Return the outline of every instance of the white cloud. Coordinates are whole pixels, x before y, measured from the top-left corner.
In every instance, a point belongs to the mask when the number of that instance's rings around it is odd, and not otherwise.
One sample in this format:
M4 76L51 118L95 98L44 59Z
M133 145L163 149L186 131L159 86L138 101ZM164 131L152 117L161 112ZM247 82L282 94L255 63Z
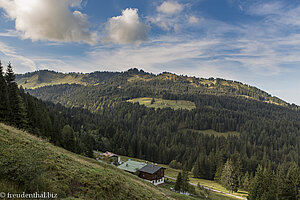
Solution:
M106 31L108 35L103 40L103 42L111 42L119 44L126 44L133 43L138 44L142 42L143 41L147 40L147 33L150 27L146 25L140 21L138 14L138 9L134 9L128 8L127 9L122 11L122 15L120 16L113 17L107 22L106 27Z
M162 29L166 31L175 31L175 32L179 30L179 25L177 24L179 20L175 17L176 18L170 18L163 15L159 15L152 17L148 17L149 22L156 25Z
M181 28L181 24L185 23L184 20L186 20L183 15L176 15L174 14L178 14L184 9L184 5L179 3L175 1L164 1L161 5L156 7L156 10L159 12L155 15L151 17L148 17L148 19L151 23L155 24L161 28L166 31L171 31L178 32Z
M9 29L10 30L6 30L6 32L0 32L0 36L5 37L19 37L20 35L21 34L17 31Z
M253 5L249 7L247 13L252 15L263 16L270 27L270 25L278 28L282 25L287 25L291 26L298 27L300 26L300 6L298 5L294 5L287 3L283 1L273 1L275 2L261 3L253 4Z
M15 27L17 31L19 31L23 39L30 39L34 41L40 40L44 40L64 42L83 42L91 44L97 44L97 33L89 30L88 16L76 10L72 13L68 7L80 7L81 0L0 0L0 7L4 9L11 20L15 20Z
M250 14L257 15L269 15L276 14L280 13L283 7L283 4L281 2L277 1L276 2L260 3L255 3L250 6L247 12Z
M179 13L183 10L184 6L184 5L177 3L179 2L171 1L166 1L161 4L161 5L157 7L157 11L168 15L173 15Z
M190 16L188 20L189 23L192 24L196 24L200 21L199 20L198 18L194 16Z

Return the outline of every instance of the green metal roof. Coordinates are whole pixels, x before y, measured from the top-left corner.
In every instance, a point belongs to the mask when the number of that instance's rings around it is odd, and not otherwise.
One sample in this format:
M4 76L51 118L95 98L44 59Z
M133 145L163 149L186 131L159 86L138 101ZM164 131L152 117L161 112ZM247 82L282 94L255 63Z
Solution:
M119 166L118 167L118 168L123 170L126 171L133 173L134 173L138 170L139 170L147 164L143 162L134 161L130 160L129 160L125 162Z

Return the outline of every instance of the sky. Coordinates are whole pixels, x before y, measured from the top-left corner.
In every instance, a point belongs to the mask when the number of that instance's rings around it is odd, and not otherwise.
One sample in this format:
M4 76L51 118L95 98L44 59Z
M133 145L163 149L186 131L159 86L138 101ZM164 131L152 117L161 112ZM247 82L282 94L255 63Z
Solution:
M239 81L259 88L290 103L300 104L300 0L147 0L0 0L0 59L5 66L10 60L16 73L22 73L45 69L66 72L119 71L124 71L134 67L153 73L170 72L180 74L206 78L213 77Z

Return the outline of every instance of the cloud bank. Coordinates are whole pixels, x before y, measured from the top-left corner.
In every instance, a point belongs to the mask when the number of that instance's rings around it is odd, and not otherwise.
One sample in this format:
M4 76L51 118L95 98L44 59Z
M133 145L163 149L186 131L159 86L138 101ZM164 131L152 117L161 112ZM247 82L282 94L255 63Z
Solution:
M143 41L147 40L147 33L150 27L146 25L140 21L138 13L138 9L134 9L128 8L124 10L123 10L121 16L118 16L110 18L106 25L106 29L107 35L103 40L103 42L111 42L119 44L126 44L133 43L138 44L142 42Z
M5 10L7 15L11 20L15 20L15 29L20 32L23 39L30 39L34 41L40 40L44 40L64 42L84 42L92 45L97 43L97 33L89 30L88 16L77 10L73 12L70 11L70 7L80 7L81 0L0 0L0 7Z

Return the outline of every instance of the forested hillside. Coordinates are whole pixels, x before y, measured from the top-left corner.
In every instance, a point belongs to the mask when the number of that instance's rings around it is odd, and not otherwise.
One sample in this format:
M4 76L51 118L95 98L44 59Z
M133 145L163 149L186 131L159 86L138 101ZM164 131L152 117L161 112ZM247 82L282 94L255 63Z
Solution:
M36 135L46 139L55 145L63 147L71 151L89 156L92 156L93 147L89 145L93 142L93 138L80 129L80 125L76 126L77 123L82 121L93 123L92 117L88 111L88 115L86 115L80 111L80 115L72 114L78 110L74 109L67 109L60 105L55 105L51 103L47 104L29 94L24 92L23 88L19 88L15 81L15 76L11 64L8 65L5 76L3 72L3 67L0 61L0 121L9 124L18 128L24 129ZM73 128L76 128L77 132L74 132Z
M233 81L228 81L220 79L203 79L164 73L157 75L150 74L134 69L124 72L111 74L104 79L85 84L65 84L33 88L28 87L27 91L37 97L44 100L62 104L64 106L78 109L69 109L73 116L80 117L81 121L73 127L76 132L82 130L94 139L90 146L101 151L109 150L118 154L127 155L165 164L178 163L186 169L192 170L195 177L210 179L214 179L222 183L226 174L226 169L234 169L233 177L235 188L229 188L234 191L238 188L250 189L247 185L253 178L258 165L267 172L277 169L280 164L282 171L282 177L287 177L288 169L295 165L300 166L300 113L296 105L291 105L256 88ZM129 102L129 100L142 97L162 99L175 101L182 100L194 103L196 108L192 109L153 108ZM18 79L20 84L25 81L21 74ZM25 76L36 75L38 71ZM43 86L44 82L40 80L39 85ZM236 134L227 134L232 131ZM93 123L88 120L93 118ZM101 72L97 72L101 78ZM206 133L201 133L202 129Z
M80 106L84 105L93 108L97 107L98 101L94 101L94 98L113 95L116 94L117 97L127 98L153 95L160 96L169 99L176 98L180 98L180 94L210 94L219 96L223 95L228 96L239 97L261 101L284 106L298 107L294 105L292 106L282 100L254 87L243 84L239 82L228 80L211 78L207 79L193 77L181 76L165 72L158 75L147 73L142 70L132 69L125 72L94 72L89 74L73 73L66 74L45 70L19 75L16 76L17 83L26 89L38 89L33 91L36 96L40 95L42 99L58 102L67 101L58 96L68 97L75 94L71 100L70 106ZM77 92L85 92L80 96L89 95L82 104L75 103L80 100ZM44 86L55 86L50 88ZM104 92L110 90L109 94ZM45 88L47 92L43 93ZM40 87L45 87L44 89Z

